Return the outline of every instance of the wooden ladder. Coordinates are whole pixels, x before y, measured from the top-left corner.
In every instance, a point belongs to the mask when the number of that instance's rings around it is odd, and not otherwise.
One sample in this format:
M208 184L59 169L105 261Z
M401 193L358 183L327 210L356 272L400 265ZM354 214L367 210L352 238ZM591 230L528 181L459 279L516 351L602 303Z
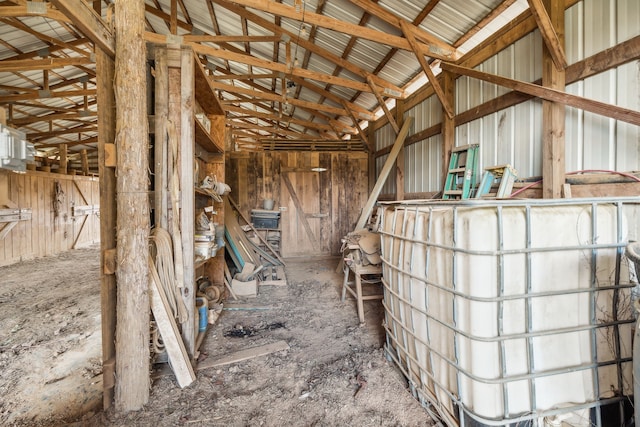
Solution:
M504 165L487 167L486 168L476 194L476 198L488 197L505 198L510 196L514 183L517 177L517 171L509 164ZM496 193L490 193L492 187L498 183L498 188Z
M452 151L443 192L443 199L467 199L471 197L476 181L476 176L477 160L479 144L470 144L453 148Z

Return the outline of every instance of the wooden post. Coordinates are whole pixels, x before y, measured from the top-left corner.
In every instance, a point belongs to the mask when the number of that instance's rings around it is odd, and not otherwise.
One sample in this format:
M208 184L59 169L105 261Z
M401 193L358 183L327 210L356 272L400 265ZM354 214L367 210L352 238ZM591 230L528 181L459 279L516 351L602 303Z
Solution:
M543 162L542 167L543 185L543 198L562 198L562 187L565 182L565 104L543 100L542 121L542 145ZM565 90L565 71L557 68L553 60L553 56L545 44L543 44L543 67L542 86L560 90ZM564 44L564 2L548 0L544 0L544 5L548 12L550 20L555 28L560 43Z
M169 83L167 61L167 49L163 45L155 48L155 101L154 122L155 126L154 139L154 179L155 189L154 194L155 202L154 217L156 226L168 230L168 179L169 175L168 164L167 120L168 108L168 87Z
M443 189L448 170L450 156L452 150L455 146L455 124L454 117L448 116L443 106L442 125L442 157L442 177L441 186ZM445 97L449 102L450 106L455 113L455 88L456 76L452 73L447 71L443 71L443 90Z
M404 192L405 182L404 176L405 170L405 153L404 144L400 151L396 160L396 200L404 200L405 190ZM396 104L396 108L395 112L397 125L401 127L404 123L404 100L398 99Z
M102 49L96 49L96 62L98 117L98 162L100 194L100 202L101 292L102 359L103 357L103 406L105 410L111 407L114 395L115 373L116 290L116 277L112 268L106 268L108 259L107 254L115 252L116 242L116 203L115 190L116 184L115 169L106 166L106 154L105 147L113 145L115 138L115 97L113 85L114 73L114 61Z
M144 0L115 0L115 23L116 57L114 86L116 94L117 196L117 298L115 406L118 411L140 410L148 401L150 384L149 371L149 321L150 317L148 248L149 228L148 172L149 167L148 150L148 126L146 98L146 51L144 39L145 9Z
M89 174L88 154L86 149L82 149L80 153L81 155L81 160L82 172L85 176Z
M59 147L59 166L58 173L63 174L67 174L68 162L68 148L67 144L61 144Z
M372 191L376 181L376 159L375 152L368 152L368 190L369 194ZM376 133L374 127L374 122L370 122L368 129L369 137L369 141L372 147L376 148Z
M197 329L193 326L195 321L195 301L196 293L194 263L194 246L193 242L194 230L194 208L195 204L194 195L194 135L195 129L193 105L195 101L194 94L194 56L191 49L180 49L181 66L180 83L180 101L179 105L180 123L179 166L180 170L180 229L182 242L183 268L184 277L183 286L183 298L188 316L186 325L183 325L182 332L186 349L190 356L194 357L196 347Z

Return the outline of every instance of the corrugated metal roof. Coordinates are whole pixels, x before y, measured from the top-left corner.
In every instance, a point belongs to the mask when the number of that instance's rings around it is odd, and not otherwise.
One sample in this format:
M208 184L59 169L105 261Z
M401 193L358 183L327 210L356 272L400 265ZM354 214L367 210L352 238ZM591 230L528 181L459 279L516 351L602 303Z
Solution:
M244 7L242 1L213 0L209 1L184 0L185 11L178 7L179 35L197 34L262 37L279 36L282 32L289 34L275 42L235 40L224 43L208 42L204 44L234 52L239 58L227 61L214 55L207 56L206 62L215 75L256 73L252 83L246 80L235 80L235 87L283 94L282 77L288 81L303 78L309 83L302 88L297 82L287 95L319 106L315 108L294 107L292 118L278 112L284 107L272 102L242 102L248 113L253 111L271 115L270 119L250 119L265 126L277 125L308 134L330 138L359 138L351 133L355 127L349 113L338 114L322 112L322 105L342 110L343 104L335 101L335 97L355 105L354 116L361 117L359 113L379 109L378 100L366 82L367 73L375 73L378 79L376 85L384 97L414 80L423 71L414 53L393 46L403 33L378 10L410 23L430 11L417 27L451 46L503 2L499 0L386 0L367 3L367 11L357 5L360 1L336 0L285 0L280 3L268 2L270 6L283 8L280 18L262 10L263 2L253 2ZM51 57L74 58L91 55L90 48L85 44L78 45L78 35L70 24L63 24L47 17L29 16L18 18L0 18L0 62L19 57L38 58L36 54L18 56L26 52L33 52L50 47ZM67 96L59 98L44 98L12 106L12 118L16 120L66 111L70 114L84 107L84 96ZM18 72L0 71L0 105L4 96L19 96L44 88L43 71L37 70ZM70 83L75 79L85 76L89 79L87 89L95 89L94 64L76 65L48 71L49 86L62 84L64 90L83 89L83 83ZM147 30L161 34L169 34L170 0L147 1ZM42 116L40 121L29 124L22 129L32 134L77 127L81 123L96 123L95 117L48 120ZM268 61L273 60L277 61L266 67L249 66L243 54ZM47 139L46 143L77 142L77 133ZM227 101L240 98L232 91L222 91L219 97ZM318 13L330 22L315 26ZM96 111L95 96L91 95L89 110ZM95 130L82 133L83 138L95 138ZM377 31L378 36L371 40L364 31ZM290 45L291 63L287 64L287 40ZM107 16L107 2L102 5L102 17ZM348 30L362 22L362 31ZM527 0L516 0L521 11ZM276 73L277 79L259 77ZM246 34L243 34L243 17L246 19ZM464 47L467 51L472 44L468 42ZM79 144L71 149L88 146ZM327 132L331 125L336 130ZM473 44L479 43L476 35ZM54 152L56 147L46 147Z

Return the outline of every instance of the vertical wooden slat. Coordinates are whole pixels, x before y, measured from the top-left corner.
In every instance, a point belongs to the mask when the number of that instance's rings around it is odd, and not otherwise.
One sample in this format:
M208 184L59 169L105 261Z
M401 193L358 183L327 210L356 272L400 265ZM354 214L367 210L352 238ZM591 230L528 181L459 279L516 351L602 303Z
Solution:
M18 221L18 223L13 227L11 231L5 239L9 239L12 243L11 254L11 258L14 262L20 260L21 253L20 246L20 240L23 238L22 233L22 221ZM20 190L19 175L14 173L10 173L9 198L14 204L19 204L19 196Z
M331 153L323 153L319 155L319 167L326 169L326 171L319 173L319 212L328 214L328 216L320 219L320 249L323 254L331 254L331 242L333 237L331 231L331 223L332 201L331 197L332 185Z
M146 50L143 36L145 22L143 0L125 1L115 3L116 80L113 84L116 92L117 160L116 192L117 202L117 267L116 274L118 283L117 302L115 407L120 411L138 410L148 402L150 385L149 370L149 319L150 305L148 288L149 284L148 246L149 230L148 174L149 164L148 130L146 96Z
M405 188L405 150L403 145L396 160L396 200L404 200ZM397 101L395 113L397 125L394 127L396 135L399 131L398 126L403 126L404 112L404 101L401 99Z
M65 175L67 174L68 160L68 148L67 144L60 144L59 149L59 156L60 160L59 163L58 173Z
M32 257L39 257L39 250L40 238L38 232L39 219L38 204L38 180L37 176L29 172L26 173L30 176L30 188L31 186L30 195L29 206L32 210L32 217L30 221L31 237L31 253Z
M180 183L181 187L180 198L181 207L180 222L183 256L184 275L183 290L183 298L188 316L187 320L183 325L182 331L185 347L190 356L194 356L197 331L195 325L195 298L194 243L194 190L194 135L195 129L193 105L195 101L194 96L194 58L191 49L181 49L181 77L180 116L181 127L180 132Z
M168 91L169 81L167 63L167 50L163 47L155 49L155 98L154 123L155 127L154 140L154 202L155 206L154 213L155 224L164 229L168 229L168 221L167 217L168 209L168 156L167 131L166 126L168 114Z
M115 366L115 358L116 300L117 286L115 274L108 274L105 270L105 264L107 260L107 254L116 249L116 198L115 194L116 186L115 169L105 166L105 145L115 143L115 97L113 85L115 66L114 62L109 55L100 49L96 49L97 92L98 112L98 159L100 206L100 236L101 310L103 376L103 406L105 410L112 406L114 396Z
M543 100L542 111L542 152L543 156L542 167L543 178L542 193L543 198L562 198L562 187L565 182L565 106L559 103ZM556 66L552 54L544 43L543 46L542 58L543 64L542 86L561 90L565 90L565 73L564 69L559 70ZM544 5L549 15L550 20L554 27L560 43L564 44L564 2L548 0L543 0Z
M444 183L446 179L452 149L455 147L455 123L453 118L443 112L442 119L442 157L442 178L441 182ZM443 71L443 89L445 98L449 101L449 104L455 113L456 108L455 101L455 92L456 76L448 71Z

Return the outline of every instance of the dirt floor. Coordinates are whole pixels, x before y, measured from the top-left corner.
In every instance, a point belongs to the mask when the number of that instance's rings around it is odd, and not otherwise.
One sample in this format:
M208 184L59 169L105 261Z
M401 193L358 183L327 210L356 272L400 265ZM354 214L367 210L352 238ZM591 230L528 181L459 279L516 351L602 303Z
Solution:
M196 383L181 390L165 364L154 371L150 401L143 410L126 414L101 411L101 381L98 250L93 248L74 251L60 256L0 268L0 405L0 425L146 426L430 426L434 423L407 390L404 378L384 356L381 303L366 302L366 326L359 327L354 302L340 302L341 275L334 273L336 259L289 261L286 267L288 286L260 286L258 298L226 302L221 317L207 332L199 360L202 365L238 351L285 340L290 349L228 365L198 370Z

